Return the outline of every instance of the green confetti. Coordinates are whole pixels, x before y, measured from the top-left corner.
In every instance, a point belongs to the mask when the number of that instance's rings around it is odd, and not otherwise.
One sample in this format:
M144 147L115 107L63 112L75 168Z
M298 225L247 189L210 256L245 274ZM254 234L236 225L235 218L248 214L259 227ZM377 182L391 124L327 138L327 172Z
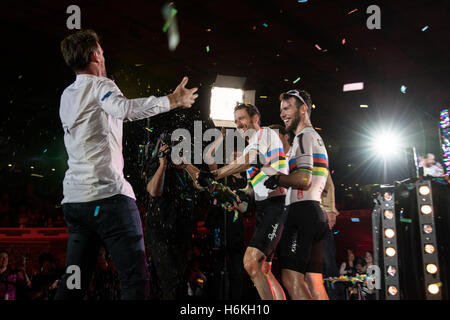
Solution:
M177 13L177 10L175 8L171 8L170 15L169 19L166 22L163 28L163 32L166 33L171 23L173 18L174 18Z
M298 77L297 79L293 81L293 84L295 84L302 78Z
M209 45L207 46L206 47L206 52L209 53L210 49Z

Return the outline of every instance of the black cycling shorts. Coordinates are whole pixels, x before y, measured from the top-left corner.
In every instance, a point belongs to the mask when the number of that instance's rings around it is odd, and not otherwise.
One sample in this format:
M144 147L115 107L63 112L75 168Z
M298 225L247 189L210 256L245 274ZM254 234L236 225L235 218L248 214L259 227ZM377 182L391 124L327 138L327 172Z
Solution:
M282 234L287 215L287 211L284 210L285 196L279 196L260 201L256 201L256 225L254 233L248 247L257 248L265 254L267 263L271 261Z
M326 214L322 210L318 201L303 201L293 203L286 207L288 210L288 214L280 244L280 268L287 269L305 274L306 272L315 273L322 273L322 239L328 226Z

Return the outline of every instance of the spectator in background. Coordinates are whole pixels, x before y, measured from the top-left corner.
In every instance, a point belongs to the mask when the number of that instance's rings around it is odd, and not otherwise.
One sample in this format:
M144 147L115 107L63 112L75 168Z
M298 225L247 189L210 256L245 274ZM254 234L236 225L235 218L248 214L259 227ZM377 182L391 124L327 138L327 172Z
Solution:
M30 296L32 300L53 300L59 283L60 272L57 271L55 264L54 259L52 255L48 253L42 253L39 257L40 272L32 277L32 284Z
M374 265L374 260L373 255L371 251L366 251L364 255L365 264L363 272L365 274L367 274L367 270L370 266ZM375 291L366 287L363 287L362 289L362 293L366 300L376 300L376 296Z
M329 228L327 230L322 241L323 271L323 277L326 278L339 276L339 269L336 262L336 251L333 234L333 228L336 223L336 218L339 214L335 204L335 188L330 174L328 174L327 181L321 196L321 207L323 211L327 216ZM326 289L330 300L345 300L344 286L340 283L336 283L331 285L327 283Z
M12 271L9 266L9 255L7 251L3 250L0 253L0 300L16 300L16 291L21 289L25 287L30 287L31 285L30 279L23 268L16 272Z
M350 276L354 276L356 272L355 265L354 266L355 261L355 257L352 249L347 249L346 261L341 264L339 273L341 274L339 275Z
M444 175L444 171L442 165L435 160L435 155L431 153L428 153L426 157L420 159L422 165L419 164L419 166L422 166L424 171L424 176L428 176L439 177Z
M365 268L365 262L363 258L361 257L356 257L355 262L355 270L357 274L364 274L366 269Z

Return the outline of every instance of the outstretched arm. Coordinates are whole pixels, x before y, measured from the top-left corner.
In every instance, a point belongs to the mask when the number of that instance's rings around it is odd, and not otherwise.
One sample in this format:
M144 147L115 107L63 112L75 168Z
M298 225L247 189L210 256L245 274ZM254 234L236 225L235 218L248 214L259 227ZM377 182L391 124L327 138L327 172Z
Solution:
M196 94L197 88L190 89L184 88L189 78L185 77L173 92L167 96L159 97L152 96L145 98L127 99L122 93L115 83L109 79L102 79L98 84L97 90L98 90L97 98L100 106L106 113L117 119L132 121L151 117L160 113L166 112L178 107L183 107L190 108L195 101L198 95Z
M223 167L217 170L212 171L212 173L215 177L217 181L223 178L233 174L242 172L248 169L252 166L251 163L252 163L256 160L257 152L253 151L249 151L251 152L245 154L241 156L235 160L230 164Z

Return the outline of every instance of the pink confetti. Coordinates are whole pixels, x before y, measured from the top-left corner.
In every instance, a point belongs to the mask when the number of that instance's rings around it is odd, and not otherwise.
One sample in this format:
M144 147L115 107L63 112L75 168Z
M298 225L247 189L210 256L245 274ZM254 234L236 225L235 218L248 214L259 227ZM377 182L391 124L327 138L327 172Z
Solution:
M348 15L349 15L359 10L357 9L355 9L353 10L349 12L348 11Z
M344 37L342 40L342 44L343 46L346 42L346 39Z
M217 199L214 199L213 204L216 205L217 205Z
M320 52L322 50L318 44L315 44L315 46Z

